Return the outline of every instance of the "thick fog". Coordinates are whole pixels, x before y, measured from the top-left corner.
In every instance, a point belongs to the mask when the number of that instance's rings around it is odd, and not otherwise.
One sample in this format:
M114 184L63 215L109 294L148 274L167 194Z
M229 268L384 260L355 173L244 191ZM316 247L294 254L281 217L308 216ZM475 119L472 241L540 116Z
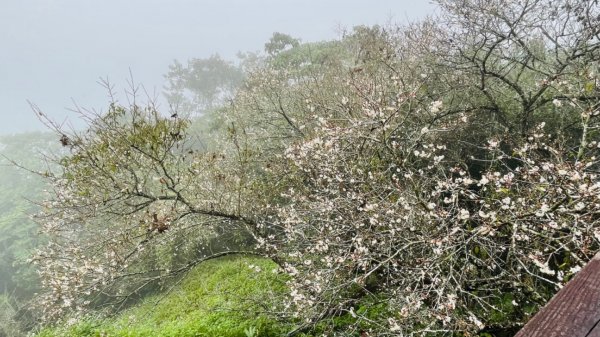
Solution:
M160 96L163 88L164 76L173 60L208 57L215 52L232 61L238 51L259 51L274 31L286 33L303 41L316 41L337 37L342 29L364 24L384 24L388 22L405 22L422 17L433 11L434 6L425 0L210 0L201 1L183 0L107 0L103 1L83 0L2 0L0 7L0 134L13 133L43 129L26 100L33 102L59 123L69 119L66 123L76 124L77 116L67 109L74 107L74 102L89 109L103 110L107 102L106 92L97 82L99 78L107 78L120 90L124 90L131 70L135 83L143 83L150 96Z

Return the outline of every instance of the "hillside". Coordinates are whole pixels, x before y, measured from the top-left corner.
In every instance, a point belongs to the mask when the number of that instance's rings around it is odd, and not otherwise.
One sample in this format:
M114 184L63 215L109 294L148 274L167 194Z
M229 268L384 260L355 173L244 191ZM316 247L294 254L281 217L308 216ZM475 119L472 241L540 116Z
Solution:
M268 319L262 312L273 309L269 304L268 299L273 297L273 293L283 293L285 279L273 262L260 258L236 256L216 259L202 264L189 272L181 282L152 296L147 297L140 303L124 311L115 317L103 320L86 319L69 326L65 325L53 328L47 328L35 336L42 337L143 337L147 336L174 337L210 336L237 337L262 336L281 336L290 327Z

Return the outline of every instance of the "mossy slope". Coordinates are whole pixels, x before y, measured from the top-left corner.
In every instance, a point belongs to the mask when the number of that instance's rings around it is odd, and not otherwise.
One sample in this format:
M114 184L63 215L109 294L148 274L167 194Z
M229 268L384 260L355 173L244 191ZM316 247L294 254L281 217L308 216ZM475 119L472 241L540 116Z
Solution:
M70 326L62 325L44 329L36 336L41 337L144 337L148 336L167 337L195 337L205 336L215 337L282 336L291 327L280 324L263 313L274 308L268 308L274 295L281 294L285 288L285 281L283 276L277 272L277 265L270 260L253 257L236 256L217 259L205 262L190 272L179 285L168 292L148 298L140 304L122 313L117 317L101 321L95 320L85 320Z

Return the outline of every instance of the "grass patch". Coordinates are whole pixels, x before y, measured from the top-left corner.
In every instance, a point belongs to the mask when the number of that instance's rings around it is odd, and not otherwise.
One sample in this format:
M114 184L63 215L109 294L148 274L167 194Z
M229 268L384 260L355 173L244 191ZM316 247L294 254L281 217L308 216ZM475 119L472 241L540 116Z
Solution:
M117 317L101 321L85 320L71 326L59 326L46 328L37 334L38 337L144 337L148 336L169 337L238 337L283 336L291 327L275 321L265 313L271 310L277 310L274 306L279 305L276 298L286 291L284 275L274 272L278 265L267 259L254 257L232 256L204 262L189 273L182 282L169 293L147 298L140 304L123 312Z

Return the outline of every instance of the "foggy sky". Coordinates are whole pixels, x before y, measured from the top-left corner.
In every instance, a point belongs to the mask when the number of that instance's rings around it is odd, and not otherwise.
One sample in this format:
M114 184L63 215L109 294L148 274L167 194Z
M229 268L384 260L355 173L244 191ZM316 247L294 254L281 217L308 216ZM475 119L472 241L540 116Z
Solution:
M30 109L27 100L31 101L60 123L66 119L77 121L78 116L66 109L74 107L73 100L80 106L101 111L107 106L106 92L97 82L100 77L107 78L121 91L125 89L130 70L136 83L142 83L151 95L160 95L164 84L164 75L175 58L185 63L189 58L204 58L216 53L227 59L234 59L237 51L259 51L274 32L283 32L306 42L330 39L339 36L340 28L349 28L362 24L369 25L411 21L433 12L434 6L425 0L129 0L0 0L0 134L39 130L44 128Z

